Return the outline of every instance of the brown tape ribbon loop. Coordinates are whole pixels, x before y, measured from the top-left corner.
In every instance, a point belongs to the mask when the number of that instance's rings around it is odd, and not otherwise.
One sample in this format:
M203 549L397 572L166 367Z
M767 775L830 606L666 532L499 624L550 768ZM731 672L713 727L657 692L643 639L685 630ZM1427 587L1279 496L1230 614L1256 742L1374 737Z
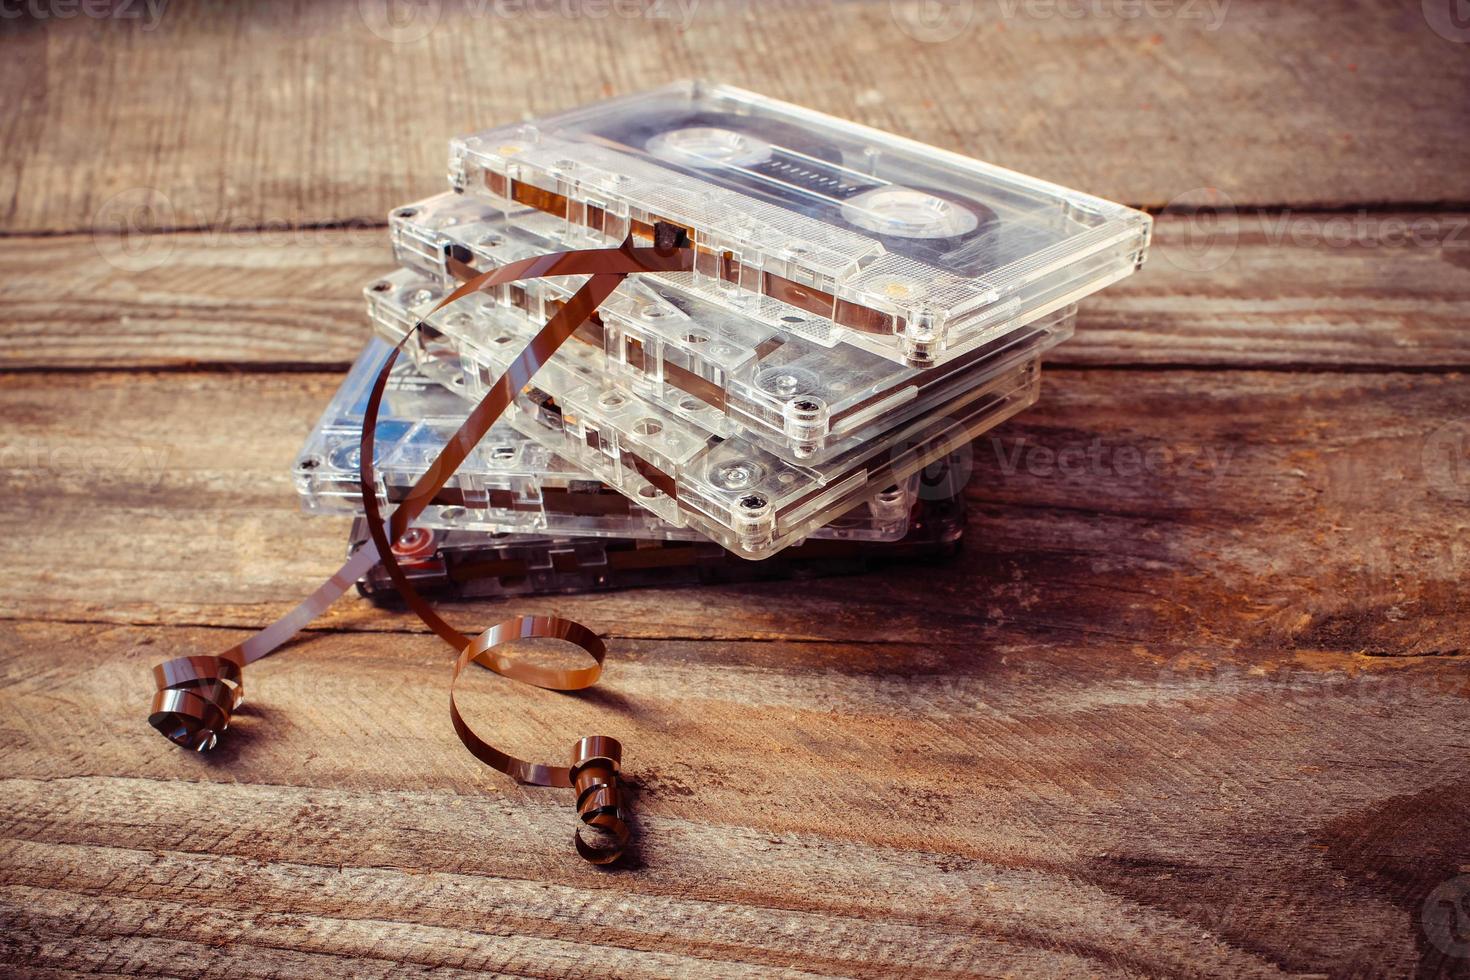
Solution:
M153 670L156 687L149 723L177 745L195 751L208 751L216 745L220 734L228 728L231 716L244 698L241 664L237 661L223 656L182 656L155 666Z
M597 682L606 652L600 638L578 623L549 616L513 617L472 639L443 620L412 586L390 547L434 498L534 374L630 273L689 271L694 255L682 230L663 224L656 226L653 247L634 247L631 237L618 247L553 253L517 262L470 279L437 304L427 316L471 293L513 281L554 276L585 275L590 277L539 331L473 410L386 522L382 519L372 465L377 418L390 372L405 343L424 324L421 320L389 355L378 377L364 415L360 453L362 501L373 545L360 548L330 579L283 617L217 657L182 657L154 668L157 687L149 723L178 745L202 751L213 748L242 699L242 666L270 654L335 601L376 562L380 562L409 607L459 654L450 686L450 718L464 746L486 764L529 784L575 788L580 821L611 838L609 843L589 844L578 830L574 839L579 854L593 863L608 864L622 855L630 837L620 782L621 744L606 736L587 736L575 742L569 767L522 761L491 746L465 723L454 700L454 683L471 660L512 679L556 690L577 690ZM556 670L510 660L499 648L512 640L550 636L579 646L594 660L593 666L572 670Z

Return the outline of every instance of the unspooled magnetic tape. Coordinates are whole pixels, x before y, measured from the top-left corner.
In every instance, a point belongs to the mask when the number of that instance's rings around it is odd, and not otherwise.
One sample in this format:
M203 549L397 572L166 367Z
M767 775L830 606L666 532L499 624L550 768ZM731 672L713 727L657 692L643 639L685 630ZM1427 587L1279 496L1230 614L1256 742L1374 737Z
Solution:
M622 746L607 735L577 738L563 764L520 760L495 748L462 717L454 698L455 684L464 668L474 662L514 680L556 690L576 690L598 682L606 651L597 635L580 624L552 616L515 616L477 634L464 634L444 620L416 590L390 542L402 541L412 525L531 378L627 275L688 270L694 258L685 236L673 226L659 226L651 246L635 246L630 239L617 247L555 253L532 258L465 283L440 302L445 307L479 290L514 281L564 275L588 276L586 282L525 346L386 520L377 496L374 466L377 417L398 351L387 356L366 405L358 457L365 523L371 540L356 551L337 572L282 618L220 654L176 658L154 668L155 692L148 722L168 739L189 750L208 751L216 746L243 700L243 668L275 651L320 614L374 566L380 564L407 605L457 653L450 688L450 718L465 748L487 764L525 783L573 789L581 828L573 835L578 853L593 863L612 863L624 852L631 834L621 781ZM578 669L552 669L506 656L506 645L530 638L553 638L572 644L587 653L591 663Z

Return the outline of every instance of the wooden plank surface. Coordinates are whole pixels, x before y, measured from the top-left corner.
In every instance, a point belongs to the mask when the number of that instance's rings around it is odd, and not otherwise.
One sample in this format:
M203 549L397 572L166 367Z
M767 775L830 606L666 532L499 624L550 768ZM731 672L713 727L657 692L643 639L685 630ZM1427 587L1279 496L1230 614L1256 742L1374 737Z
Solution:
M1082 304L1077 337L1052 355L1053 364L1424 370L1470 368L1470 333L1463 324L1470 301L1470 213L1291 213L1209 217L1163 216L1145 274L1127 279ZM394 265L383 228L362 227L346 230L302 229L276 232L184 233L121 241L109 234L0 239L0 258L9 274L0 284L0 368L138 368L225 365L251 369L345 367L357 355L367 331L361 289Z
M1464 600L1470 476L1448 455L1470 412L1470 385L1462 374L1402 374L1053 370L1036 407L972 447L973 546L957 566L885 579L884 602L855 603L848 581L730 586L725 588L517 600L514 607L583 617L620 636L736 641L753 636L860 642L877 633L894 640L963 643L978 624L1013 623L1022 631L1094 633L1171 652L1198 647L1242 652L1320 650L1344 654L1459 656L1470 638L1456 613ZM93 622L248 626L276 615L334 569L344 548L346 523L298 514L290 467L339 375L104 373L11 375L0 388L0 408L9 422L4 491L9 499L45 499L45 509L14 508L0 516L0 534L17 552L55 555L42 575L17 582L8 596L15 616ZM335 626L391 622L360 603L343 603L323 622ZM98 550L96 540L130 544Z
M861 976L966 974L1381 973L1454 965L1423 938L1416 903L1459 868L1470 842L1464 762L1470 739L1463 576L1467 485L1432 455L1443 416L1470 414L1470 389L1457 374L1060 371L1038 407L978 447L970 544L958 563L892 578L652 592L471 604L453 610L457 622L489 622L511 609L569 614L609 632L615 656L605 689L581 700L475 680L468 704L513 751L550 751L567 732L611 729L630 744L642 839L634 873L609 875L582 866L559 846L571 815L557 795L513 787L463 754L442 713L447 652L401 617L349 602L319 626L332 632L251 670L252 704L221 752L194 759L147 735L138 708L151 662L232 642L331 568L346 522L290 515L286 463L336 376L108 373L11 376L0 393L16 439L49 455L8 467L7 495L49 494L46 512L6 512L0 531L16 554L45 554L49 573L14 590L0 648L5 794L3 919L11 958L56 969L356 973L440 966L520 972L737 975L772 968ZM1080 473L1045 463L1102 439L1108 462ZM1118 466L1125 446L1162 461L1139 475ZM1203 397L1219 411L1188 412Z
M1466 975L1470 954L1454 915L1470 913L1470 379L1470 196L1464 183L1470 48L1429 28L1433 4L1364 3L1287 10L1268 4L1093 5L1081 20L1046 2L949 5L972 20L954 33L910 3L779 4L700 0L687 22L576 3L549 17L468 0L402 5L389 28L377 3L174 4L156 24L82 16L40 24L1 19L0 210L0 534L13 574L0 607L0 970L12 975L369 976L488 972L535 976ZM340 557L347 522L298 514L287 467L366 333L358 290L391 264L381 218L390 206L440 189L444 139L469 128L689 75L719 77L1167 213L1147 269L1083 306L1078 336L1050 361L1041 404L973 447L968 546L954 564L851 579L467 603L449 613L467 628L515 611L556 611L599 629L613 650L604 686L575 698L469 677L467 711L515 752L557 754L570 733L606 730L627 740L641 840L627 869L601 873L571 856L566 797L515 786L466 755L443 717L448 653L405 616L345 600L284 655L250 668L250 701L218 753L188 757L142 724L151 663L230 644L297 601Z
M1433 31L1417 4L1383 1L1285 9L1263 0L1185 0L1149 4L1093 3L1100 16L1077 18L1074 5L1038 0L954 4L957 31L925 29L921 14L946 6L925 1L760 4L746 0L621 0L616 9L598 0L433 0L392 4L395 21L375 16L388 0L303 5L175 1L156 22L78 17L12 32L5 42L7 88L25 94L0 104L9 160L0 169L0 229L65 231L139 220L132 203L144 187L161 196L147 219L164 228L279 227L381 219L389 208L443 186L444 146L452 135L686 77L722 79L1129 203L1156 208L1210 186L1240 206L1466 203L1463 162L1470 151L1470 66L1463 47Z

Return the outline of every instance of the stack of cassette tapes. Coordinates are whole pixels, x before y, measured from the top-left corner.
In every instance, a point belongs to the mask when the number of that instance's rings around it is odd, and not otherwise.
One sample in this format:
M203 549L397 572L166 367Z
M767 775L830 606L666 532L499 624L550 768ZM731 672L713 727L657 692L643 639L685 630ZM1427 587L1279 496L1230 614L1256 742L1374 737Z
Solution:
M449 191L393 210L388 220L397 270L365 285L367 309L375 334L324 413L294 465L299 494L309 512L361 514L358 455L365 405L392 344L403 343L377 423L374 467L379 500L386 508L403 498L472 409L584 278L544 278L493 287L436 310L448 293L477 275L545 253L651 240L656 222L684 230L695 253L692 271L629 277L537 373L394 550L410 579L429 593L477 597L854 572L887 561L937 561L954 552L964 532L963 468L950 465L956 451L1037 400L1042 355L1071 335L1078 300L1133 272L1145 258L1152 224L1144 213L963 157L725 86L685 83L455 140L449 149ZM370 597L392 597L391 583L375 568L359 585ZM348 548L369 537L359 519Z

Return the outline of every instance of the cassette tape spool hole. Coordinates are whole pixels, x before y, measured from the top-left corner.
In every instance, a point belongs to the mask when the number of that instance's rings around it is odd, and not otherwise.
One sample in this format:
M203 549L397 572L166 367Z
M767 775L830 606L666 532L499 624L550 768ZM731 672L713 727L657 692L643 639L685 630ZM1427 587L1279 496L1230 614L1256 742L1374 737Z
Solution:
M893 185L860 192L842 203L841 216L848 223L881 235L914 239L945 239L962 237L976 230L982 222L981 214L955 201L924 191Z
M656 157L670 162L702 169L720 167L747 167L759 165L770 160L774 152L771 144L752 135L729 129L711 126L687 126L658 133L645 143L645 149Z

